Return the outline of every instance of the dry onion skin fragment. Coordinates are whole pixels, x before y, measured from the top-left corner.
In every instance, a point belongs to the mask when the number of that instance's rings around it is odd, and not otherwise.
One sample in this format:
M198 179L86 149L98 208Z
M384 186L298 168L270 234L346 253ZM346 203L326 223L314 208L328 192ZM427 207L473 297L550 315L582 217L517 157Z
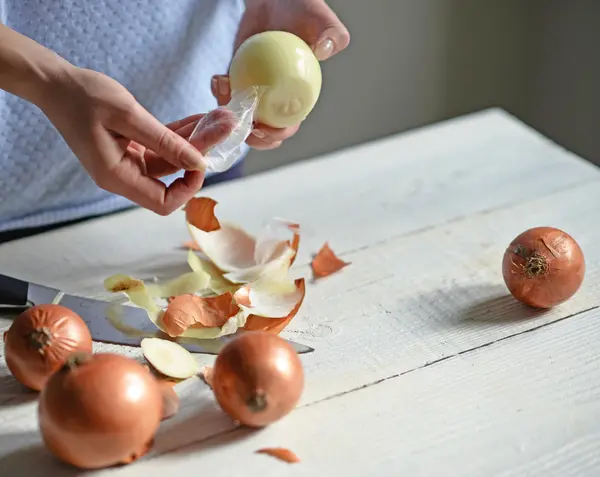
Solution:
M227 343L216 358L212 374L212 387L217 402L224 412L236 422L249 427L258 428L264 427L282 418L294 409L301 396L304 385L304 372L299 356L288 342L273 334L261 332L245 332Z
M278 218L274 218L265 225L258 238L251 235L238 226L222 222L220 229L212 232L204 232L188 222L187 226L193 241L216 269L221 273L223 278L232 283L243 284L256 280L267 268L284 264L289 268L295 259L299 245L300 237L300 229L298 224Z
M340 259L332 250L327 242L326 242L312 260L311 265L314 279L324 278L339 271L350 264L350 262L346 262Z
M251 313L252 311L252 307L247 309L249 313L244 326L244 330L251 331L261 331L276 334L281 333L289 324L297 314L303 302L305 295L305 282L304 278L295 279L295 285L299 294L296 302L292 309L286 316L279 318L269 318Z
M585 271L585 262L583 252L575 239L563 231L552 227L535 227L524 232L515 238L506 249L503 259L502 270L505 283L511 294L518 300L525 304L538 309L548 309L558 305L570 299L578 290L583 282Z
M15 378L23 385L33 390L38 391L42 390L50 376L62 367L70 354L76 352L92 352L92 338L88 327L81 317L71 310L63 306L55 304L43 304L30 308L18 316L4 335L4 355L8 369Z
M205 270L196 270L186 273L163 283L154 283L146 285L146 289L151 298L170 298L181 295L188 294L192 294L205 289L210 285L211 277Z
M215 200L207 197L199 197L189 200L184 208L187 222L203 232L212 232L220 229L221 225L215 214L214 210L217 203Z
M157 313L160 311L142 280L135 279L125 274L116 274L104 280L104 286L106 290L112 293L117 293L121 292L126 294L130 301L134 304L144 309L150 313Z
M299 463L300 461L299 457L295 453L288 449L280 447L271 447L269 448L263 448L256 451L256 453L268 455L290 464L295 463Z
M183 243L182 246L184 248L195 251L201 251L201 250L197 243L193 240L188 240Z
M64 366L49 379L40 396L38 410L38 422L43 441L48 450L62 461L80 468L95 469L133 462L146 453L151 446L163 415L163 400L157 381L142 364L130 358L114 353L76 353L71 355Z
M168 305L162 317L162 323L166 332L173 337L180 336L190 328L214 328L221 327L226 324L229 319L236 315L239 311L239 307L235 302L230 291L224 294L213 297L200 297L192 294L178 296L173 298Z
M144 338L141 342L141 346L142 352L147 361L161 374L168 377L178 379L186 379L196 374L198 370L198 366L196 360L190 352L177 343L171 341L158 338Z

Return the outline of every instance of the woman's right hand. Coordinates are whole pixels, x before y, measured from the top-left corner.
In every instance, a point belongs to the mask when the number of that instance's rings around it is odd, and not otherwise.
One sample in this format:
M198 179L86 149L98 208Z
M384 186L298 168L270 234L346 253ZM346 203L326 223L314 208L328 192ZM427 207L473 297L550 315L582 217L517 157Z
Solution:
M49 81L37 104L57 129L97 185L105 190L122 196L160 215L167 215L182 206L200 190L204 179L203 153L226 138L235 126L233 114L218 108L209 114L215 118L198 131L190 143L187 139L203 114L191 116L169 124L163 125L138 103L132 95L118 82L103 74L93 71L70 66ZM157 179L181 170L185 170L184 177L176 179L169 187Z

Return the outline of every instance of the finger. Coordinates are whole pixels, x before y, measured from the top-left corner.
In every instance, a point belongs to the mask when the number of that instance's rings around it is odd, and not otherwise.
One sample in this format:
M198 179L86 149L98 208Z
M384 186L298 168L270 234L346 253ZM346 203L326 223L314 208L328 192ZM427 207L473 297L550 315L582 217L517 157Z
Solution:
M132 141L128 138L122 136L118 136L114 138L118 143L121 148L124 149L129 148L138 152L142 155L145 151L145 147L134 141Z
M284 128L275 128L261 124L257 124L251 135L256 137L266 142L270 142L283 141L290 138L298 132L300 125Z
M254 149L259 150L270 150L275 149L279 147L283 144L283 141L273 141L275 142L266 141L250 136L246 141L247 144Z
M135 203L160 215L167 215L182 206L194 196L202 186L204 179L204 173L200 171L186 171L183 177L177 179L168 187L159 180L145 175L145 169L137 157L126 150L122 155L117 166L107 171L98 178L97 182L100 187L111 192L125 197Z
M189 139L190 143L198 150L204 154L211 148L225 140L233 131L237 124L236 118L232 112L223 108L218 108L211 111L204 116L197 125L198 127Z
M322 2L312 2L306 13L307 19L302 22L302 30L296 33L309 44L315 53L315 55L320 61L324 61L345 49L349 45L350 39L350 35L347 29L338 17L324 1Z
M195 114L167 124L165 126L174 131L180 135L185 138L186 136L177 131L187 126L192 125L198 122L205 114Z
M166 127L172 130L185 139L188 139L195 125L205 114L195 114L167 124ZM136 150L142 154L146 153L146 148L138 143L127 138L120 136L116 138L123 149L127 147Z
M116 118L112 125L117 133L139 143L179 169L190 170L204 170L202 154L187 141L172 130L162 124L140 105L136 105L131 113L123 117Z
M144 158L146 163L147 175L158 178L170 175L175 173L180 169L165 160L152 151L149 150L145 152ZM186 139L188 139L197 124L197 120L193 122L189 122L179 129L175 130L175 133ZM194 116L204 117L204 114Z
M213 95L217 100L217 104L220 106L226 105L231 99L231 91L229 79L228 75L215 75L211 80L211 91Z

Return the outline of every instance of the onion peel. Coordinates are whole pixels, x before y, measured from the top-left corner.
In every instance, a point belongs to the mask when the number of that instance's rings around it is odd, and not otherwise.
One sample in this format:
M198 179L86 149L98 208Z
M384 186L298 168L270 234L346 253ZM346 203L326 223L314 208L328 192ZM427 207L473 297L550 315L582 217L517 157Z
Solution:
M286 317L278 318L268 318L253 314L248 315L243 329L249 331L262 331L277 334L281 333L289 324L297 314L303 302L305 295L305 278L300 278L295 280L295 284L299 293L299 297L295 305Z
M314 257L311 263L314 278L317 279L326 277L339 271L350 264L350 262L346 262L340 259L332 250L327 242L326 242Z
M105 289L110 292L115 293L121 292L126 294L130 301L134 304L144 309L150 313L157 314L160 310L153 300L142 280L135 279L127 275L121 274L116 274L106 279L104 282Z
M286 259L290 268L295 260L300 242L300 228L299 224L279 218L273 218L265 225L257 238L235 225L227 223L221 223L220 229L210 232L206 232L196 227L188 221L186 223L192 240L215 267L221 272L223 277L232 283L241 284L256 280L270 263Z
M273 457L285 462L290 463L299 463L300 461L299 457L289 449L278 447L271 448L263 448L256 451L256 453L261 454L265 454Z
M236 286L224 278L222 273L216 266L209 262L200 258L190 249L187 256L187 262L191 269L196 272L202 271L208 274L210 278L209 280L208 287L214 294L221 294L226 292L235 290Z
M196 242L192 240L188 240L188 241L183 242L182 247L187 249L190 250L197 251L201 251L200 247L199 246Z
M188 201L184 208L186 217L186 221L198 229L204 232L211 232L219 230L221 226L219 221L215 215L214 209L217 204L216 200L206 197L194 197Z
M189 328L197 328L202 327L207 328L223 326L230 318L239 312L239 306L235 303L232 292L225 292L227 293L213 297L201 297L189 294L177 296L170 302L162 317L162 323L167 333L171 336L179 336Z
M194 271L183 274L162 284L150 284L145 286L149 295L153 298L164 298L195 293L203 290L209 287L211 276L204 270L194 270Z

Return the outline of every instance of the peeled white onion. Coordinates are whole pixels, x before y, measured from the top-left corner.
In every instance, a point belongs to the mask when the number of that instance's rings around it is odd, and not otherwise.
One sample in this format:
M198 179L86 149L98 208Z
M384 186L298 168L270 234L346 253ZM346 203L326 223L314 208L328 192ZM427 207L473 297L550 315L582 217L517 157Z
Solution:
M276 128L283 128L298 124L305 119L314 107L319 97L322 83L322 76L319 62L311 49L302 39L291 33L280 31L268 31L251 36L237 49L230 66L229 77L232 91L241 91L258 86L260 98L254 117L257 122Z

